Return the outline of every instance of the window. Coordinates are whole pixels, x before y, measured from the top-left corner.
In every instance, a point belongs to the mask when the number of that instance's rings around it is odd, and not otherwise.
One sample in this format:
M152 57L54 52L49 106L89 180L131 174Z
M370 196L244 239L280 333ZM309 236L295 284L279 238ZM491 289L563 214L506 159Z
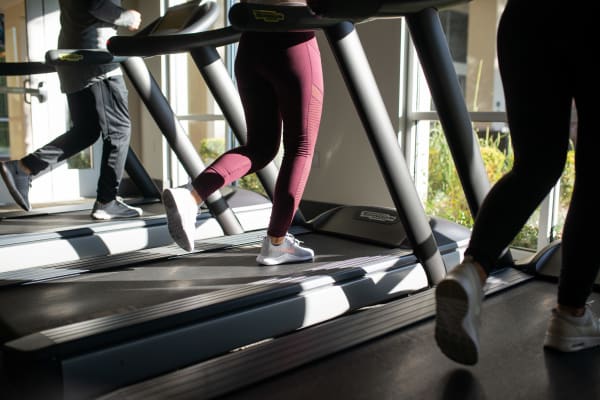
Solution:
M457 75L473 124L473 128L480 144L482 156L490 182L495 182L512 167L512 155L504 107L504 97L496 60L496 30L505 2L501 0L482 0L440 11L440 20L447 39ZM406 87L414 89L404 92L406 109L400 114L406 116L402 142L406 144L407 160L412 160L418 191L429 214L447 218L468 226L473 222L457 176L429 91L427 83L419 64L415 50L411 47L407 61L410 67L405 69ZM572 189L573 168L571 155L561 183L533 215L515 240L514 245L533 249L542 247L559 236Z
M9 158L9 127L7 94L3 93L0 93L0 158ZM5 45L4 22L4 15L0 13L0 62L5 62ZM0 76L0 87L7 87L6 76Z
M238 143L215 98L210 90L191 56L187 53L181 54L169 55L167 65L169 87L168 92L168 99L184 129L188 132L190 139L202 158L204 164L208 165L227 150L238 145ZM216 49L234 85L233 64L236 43ZM228 23L227 18L227 12L235 1L229 0L219 0L218 2L221 13L216 23L211 29L217 29L225 27ZM265 194L256 175L252 174L233 184ZM170 1L170 6L182 3L184 1ZM187 174L181 174L187 178Z

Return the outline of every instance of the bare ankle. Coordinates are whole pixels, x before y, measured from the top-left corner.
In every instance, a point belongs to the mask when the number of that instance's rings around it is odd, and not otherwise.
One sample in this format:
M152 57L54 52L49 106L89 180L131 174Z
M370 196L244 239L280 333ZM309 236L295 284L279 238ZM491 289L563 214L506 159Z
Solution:
M281 245L283 242L286 236L280 237L269 236L271 243L271 244L276 245Z
M196 204L200 205L203 201L203 200L200 196L195 189L194 189L190 192L196 203Z

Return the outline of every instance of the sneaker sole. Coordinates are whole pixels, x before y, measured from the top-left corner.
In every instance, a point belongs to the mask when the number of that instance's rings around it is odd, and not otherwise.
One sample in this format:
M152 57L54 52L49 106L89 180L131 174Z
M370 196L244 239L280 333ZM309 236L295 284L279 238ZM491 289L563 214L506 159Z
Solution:
M277 258L257 258L257 262L263 265L270 266L284 264L289 263L304 262L313 260L313 257L301 257L285 255Z
M194 247L192 239L191 243L183 226L180 212L167 213L167 225L169 233L177 245L187 251L193 251ZM163 194L162 199L166 210L170 209L177 210L177 203L171 192L167 190Z
M91 217L96 220L104 220L121 219L134 218L141 217L143 213L137 213L130 215L124 216L116 216L105 213L93 213L92 212Z
M544 347L551 348L563 352L575 352L595 347L600 346L600 338L592 336L590 337L583 337L569 338L546 334L544 342Z
M12 178L12 174L8 171L6 169L5 165L1 163L0 168L0 174L2 177L9 192L15 201L20 207L26 211L31 211L31 206L27 206L25 201L18 190L17 191L15 183Z
M95 213L92 213L91 216L94 220L110 220L111 218L111 217L107 215L103 215Z
M477 363L478 359L478 347L474 340L465 329L464 324L469 311L468 297L461 285L456 282L450 280L441 282L436 289L436 315L435 338L439 348L447 357L459 363L467 365L473 365Z

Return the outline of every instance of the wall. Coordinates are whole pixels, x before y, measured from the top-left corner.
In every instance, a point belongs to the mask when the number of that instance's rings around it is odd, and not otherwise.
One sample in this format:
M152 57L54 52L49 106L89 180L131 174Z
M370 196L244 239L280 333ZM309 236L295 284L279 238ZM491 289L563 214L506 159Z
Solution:
M393 206L392 202L367 138L325 37L321 34L319 38L324 70L325 90L324 112L312 170L304 197L307 200L349 204L364 204L384 206ZM400 43L401 24L399 19L373 21L357 25L357 30L394 127L398 131Z
M469 3L469 24L468 31L475 34L470 34L468 40L468 47L466 101L470 111L504 111L503 93L496 59L496 32L501 12L506 4L506 0L482 0Z

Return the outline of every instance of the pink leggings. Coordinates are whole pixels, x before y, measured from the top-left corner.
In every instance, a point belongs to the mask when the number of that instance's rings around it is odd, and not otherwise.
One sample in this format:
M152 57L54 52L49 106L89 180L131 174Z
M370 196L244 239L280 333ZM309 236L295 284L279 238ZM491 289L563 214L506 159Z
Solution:
M192 181L193 187L204 200L216 190L248 174L256 172L271 162L278 153L283 128L284 154L274 193L272 212L267 234L274 237L285 236L300 202L309 174L321 119L323 99L323 80L320 53L314 32L261 33L257 32L244 32L240 40L235 65L236 78L245 113L247 128L247 144L230 150L221 156Z

